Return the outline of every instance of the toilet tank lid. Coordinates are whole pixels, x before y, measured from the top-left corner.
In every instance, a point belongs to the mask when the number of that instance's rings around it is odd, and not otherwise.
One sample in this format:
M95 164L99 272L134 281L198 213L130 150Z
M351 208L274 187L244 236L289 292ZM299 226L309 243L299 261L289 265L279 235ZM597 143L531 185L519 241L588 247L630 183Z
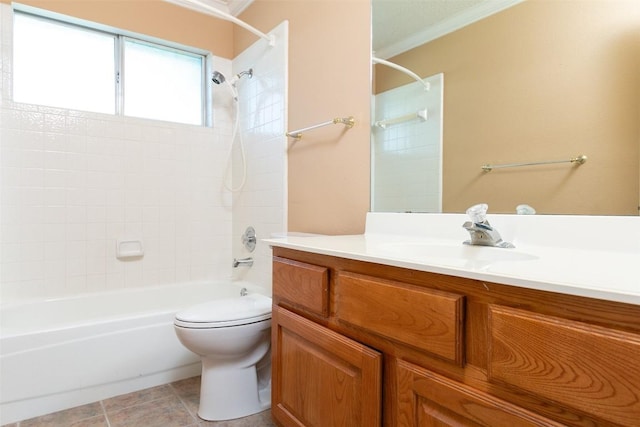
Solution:
M176 314L176 319L184 322L201 323L224 322L260 317L271 313L272 305L272 299L260 294L248 294L250 295L213 300L193 306L181 311Z

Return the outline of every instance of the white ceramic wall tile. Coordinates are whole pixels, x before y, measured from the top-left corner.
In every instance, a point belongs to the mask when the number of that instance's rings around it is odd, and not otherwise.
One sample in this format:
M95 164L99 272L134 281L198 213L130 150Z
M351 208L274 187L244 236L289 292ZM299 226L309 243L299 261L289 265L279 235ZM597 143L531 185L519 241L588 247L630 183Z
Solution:
M247 167L247 176L245 186L241 193L235 195L233 207L233 254L235 258L254 257L254 265L249 268L238 268L234 270L234 278L257 284L271 292L271 249L259 240L268 237L273 233L286 231L286 139L283 135L286 131L287 49L288 26L285 21L272 31L278 41L275 46L269 47L263 42L258 42L239 55L234 61L234 72L253 68L254 75L252 79L241 80L238 84L241 113L241 126L246 151ZM254 252L250 253L241 245L240 237L248 225L256 229L259 241ZM234 172L241 168L237 156L234 160ZM233 179L239 178L237 173ZM238 185L238 181L234 181L234 185Z
M11 101L11 7L0 2L0 55L2 59L2 106L0 120L0 294L3 302L198 280L218 280L230 277L232 256L246 256L237 247L238 229L253 224L262 237L286 229L286 155L285 124L287 29L286 22L274 30L280 43L271 48L259 41L234 61L212 57L213 67L231 77L232 71L253 67L256 75L239 83L243 131L248 152L249 178L241 197L232 197L222 189L235 111L232 99L224 86L213 86L213 128L200 127L15 103ZM256 267L245 277L270 290L270 250L258 246ZM142 239L145 249L145 257L125 262L116 258L116 239ZM239 206L230 206L235 199Z
M226 277L230 270L220 269L221 259L230 260L230 244L216 244L230 239L231 211L220 203L219 186L211 178L220 180L221 174L211 171L223 167L224 150L215 146L217 131L136 119L120 118L14 104L3 99L1 132L2 176L0 199L2 290L3 301L19 298L43 297L165 283L177 280L220 279ZM115 259L115 239L129 236L144 238L148 258L126 263ZM176 205L178 194L191 194L182 205ZM186 224L190 231L181 237L178 222ZM180 208L187 218L177 217ZM222 221L221 227L213 223Z

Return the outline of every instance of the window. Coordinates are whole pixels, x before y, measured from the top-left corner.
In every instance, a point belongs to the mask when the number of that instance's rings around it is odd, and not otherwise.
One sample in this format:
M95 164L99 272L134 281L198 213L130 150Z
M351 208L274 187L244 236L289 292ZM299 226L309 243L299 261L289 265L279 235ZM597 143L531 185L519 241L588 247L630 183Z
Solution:
M107 32L100 31L16 11L14 22L14 54L13 93L14 101L102 113L114 114L200 125L204 123L205 58L202 54Z
M44 19L37 19L29 15L15 13L14 23L14 50L13 95L15 101L97 112L115 114L116 99L115 80L115 36L75 27Z
M141 117L195 124L202 124L203 88L203 57L130 39L124 39L124 71L123 75L124 91L124 114L130 116Z

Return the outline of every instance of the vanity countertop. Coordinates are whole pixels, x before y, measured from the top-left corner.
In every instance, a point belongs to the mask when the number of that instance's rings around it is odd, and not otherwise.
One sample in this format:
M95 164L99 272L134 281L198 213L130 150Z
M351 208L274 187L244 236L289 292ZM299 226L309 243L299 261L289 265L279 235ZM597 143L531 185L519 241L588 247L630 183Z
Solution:
M640 305L640 218L612 219L608 217L597 217L615 223L603 239L580 237L579 230L592 232L603 229L584 223L590 220L583 217L572 221L573 217L521 218L515 215L497 215L490 221L500 230L498 223L504 228L503 239L514 243L517 247L513 249L463 245L468 235L458 230L465 216L457 214L368 214L366 232L360 235L327 236L321 235L290 235L264 240L268 245L344 258L527 288ZM545 239L545 231L554 230L551 238ZM456 230L453 237L446 234L446 230Z

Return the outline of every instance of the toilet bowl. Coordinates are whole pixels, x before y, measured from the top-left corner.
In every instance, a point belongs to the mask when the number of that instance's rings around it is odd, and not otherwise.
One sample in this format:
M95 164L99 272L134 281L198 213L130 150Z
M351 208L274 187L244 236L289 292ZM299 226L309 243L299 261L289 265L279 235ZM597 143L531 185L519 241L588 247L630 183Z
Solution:
M271 367L270 350L271 298L258 294L247 295L211 301L193 306L177 313L174 322L174 326L177 337L184 346L201 357L202 367L200 402L198 412L200 418L211 421L234 419L254 414L269 408L271 399L270 386Z

